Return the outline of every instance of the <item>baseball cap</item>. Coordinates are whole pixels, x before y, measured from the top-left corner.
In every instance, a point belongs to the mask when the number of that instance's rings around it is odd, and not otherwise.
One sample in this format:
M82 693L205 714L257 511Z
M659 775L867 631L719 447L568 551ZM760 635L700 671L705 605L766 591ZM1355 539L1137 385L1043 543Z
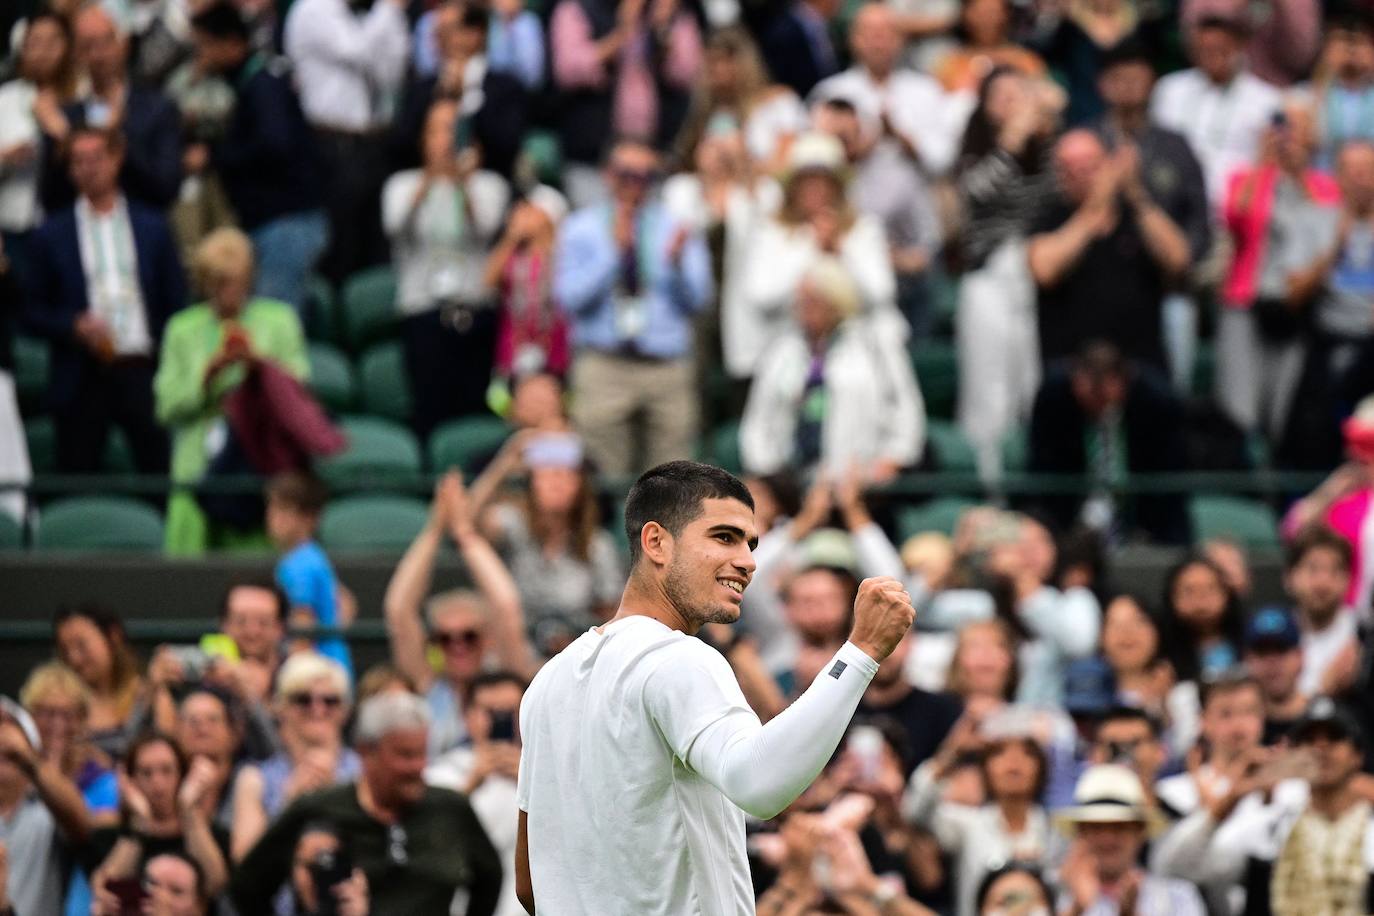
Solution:
M1267 607L1254 614L1245 625L1243 640L1244 648L1249 649L1261 647L1284 649L1296 648L1300 642L1300 632L1292 615L1286 611L1276 607Z
M1289 732L1289 739L1295 744L1301 744L1310 737L1313 732L1323 730L1337 739L1346 739L1363 750L1364 744L1363 729L1352 715L1329 697L1321 696L1314 699L1307 710Z

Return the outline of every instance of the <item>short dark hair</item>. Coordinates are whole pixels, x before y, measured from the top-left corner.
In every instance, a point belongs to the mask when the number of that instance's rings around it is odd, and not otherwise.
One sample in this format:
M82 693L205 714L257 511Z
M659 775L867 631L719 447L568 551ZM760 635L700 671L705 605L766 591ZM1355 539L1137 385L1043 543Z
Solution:
M1244 21L1240 17L1217 15L1208 15L1200 18L1193 27L1193 31L1213 30L1222 31L1241 41L1249 38L1250 30Z
M979 768L982 779L985 795L990 798L992 790L988 769L988 762L990 758L1000 753L1010 745L1019 745L1036 761L1037 775L1033 790L1034 798L1038 800L1043 797L1050 776L1048 755L1038 741L1030 735L1016 735L990 739L979 758Z
M175 849L165 849L149 857L142 866L145 873L149 864L157 859L164 858L171 858L186 864L191 870L194 876L194 891L197 901L203 904L208 902L207 885L205 874L198 862L186 853Z
M1162 736L1162 725L1160 721L1141 708L1131 706L1119 705L1110 709L1099 718L1097 725L1098 730L1108 724L1116 722L1143 722L1149 727L1152 737L1157 740Z
M288 617L290 605L289 599L277 583L267 576L236 580L229 585L224 592L220 603L219 620L222 622L227 619L229 611L232 595L235 591L242 588L262 590L272 593L276 602L277 617L280 623L286 624Z
M130 777L134 775L138 760L144 750L156 744L165 744L172 750L178 769L178 780L185 779L189 766L188 759L178 743L172 736L164 732L153 730L146 730L135 737L126 750L123 763L125 771Z
M1115 344L1101 339L1094 339L1085 342L1075 355L1072 364L1074 372L1085 374L1096 380L1112 376L1119 377L1125 375L1127 370L1126 358Z
M1238 669L1221 673L1214 677L1201 679L1199 683L1199 692L1200 708L1205 709L1214 698L1252 688L1263 696L1262 689L1258 682L1242 669Z
M290 508L305 515L318 516L322 511L328 500L328 493L324 484L315 476L303 471L290 471L273 476L267 483L266 494L268 499L277 501Z
M625 529L629 544L632 567L637 564L641 553L640 538L644 525L655 521L675 536L702 513L702 501L713 498L737 500L753 511L754 502L746 486L732 474L717 467L689 460L677 460L658 465L642 474L631 488L625 503Z
M233 3L220 0L206 7L191 18L192 28L216 39L232 39L247 43L250 39L250 28L240 11Z
M1105 73L1110 68L1126 64L1141 64L1148 67L1155 73L1154 55L1146 42L1137 36L1131 35L1102 52L1099 61L1099 74Z
M494 687L508 684L515 686L523 692L528 689L529 681L514 671L506 670L496 670L479 674L471 683L469 689L469 696L474 696L478 690L488 687Z
M854 103L847 98L841 97L833 97L827 99L821 103L823 108L841 114L853 116L857 116L858 113Z
M1038 864L1026 861L1012 861L986 873L980 882L976 894L976 911L982 912L987 902L987 897L995 883L1006 875L1016 873L1023 874L1033 879L1040 889L1046 902L1053 906L1055 898L1044 878Z
M90 136L96 137L102 140L108 152L114 155L123 155L126 145L124 136L121 131L107 127L90 124L81 124L72 128L66 140L63 149L69 154L76 142L83 137Z
M1353 550L1349 542L1331 527L1319 523L1309 525L1301 530L1288 546L1285 555L1285 570L1290 572L1314 550L1327 549L1336 554L1344 570L1348 573L1353 569Z

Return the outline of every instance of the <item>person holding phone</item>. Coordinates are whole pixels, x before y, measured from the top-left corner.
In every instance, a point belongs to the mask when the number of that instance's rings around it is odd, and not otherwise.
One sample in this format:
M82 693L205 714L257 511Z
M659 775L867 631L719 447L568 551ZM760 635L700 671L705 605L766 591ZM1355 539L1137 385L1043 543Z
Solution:
M518 813L516 790L521 748L518 725L518 710L528 684L522 677L510 671L496 671L481 675L473 683L471 701L463 710L471 744L448 752L429 765L424 777L430 785L453 789L465 794L503 863L514 862ZM495 916L524 916L524 911L515 893L514 875L507 869Z

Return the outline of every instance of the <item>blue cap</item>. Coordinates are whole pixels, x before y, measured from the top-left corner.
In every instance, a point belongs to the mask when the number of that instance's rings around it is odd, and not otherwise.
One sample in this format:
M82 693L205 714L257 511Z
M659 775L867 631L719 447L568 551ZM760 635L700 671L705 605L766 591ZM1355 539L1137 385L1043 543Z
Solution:
M1101 715L1115 705L1115 679L1112 670L1106 661L1098 656L1076 660L1065 668L1063 707L1073 715Z
M1286 611L1275 607L1267 607L1255 613L1246 624L1244 632L1244 647L1249 649L1261 646L1284 649L1296 648L1300 642L1301 636L1296 622L1292 615Z

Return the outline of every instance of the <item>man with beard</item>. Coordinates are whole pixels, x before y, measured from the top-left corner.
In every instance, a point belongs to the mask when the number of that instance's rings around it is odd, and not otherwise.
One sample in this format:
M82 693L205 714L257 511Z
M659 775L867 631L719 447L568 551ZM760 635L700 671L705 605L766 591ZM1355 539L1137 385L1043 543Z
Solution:
M769 820L796 799L828 762L869 682L915 619L909 597L896 579L867 579L858 590L851 634L810 686L788 709L761 726L721 654L693 636L705 623L734 623L755 565L752 550L757 541L752 498L744 484L719 468L676 460L649 470L633 486L624 507L632 570L618 613L607 625L590 630L542 668L521 706L522 755L518 785L517 894L528 911L562 916L694 912L754 914L754 896L745 847L744 813Z

